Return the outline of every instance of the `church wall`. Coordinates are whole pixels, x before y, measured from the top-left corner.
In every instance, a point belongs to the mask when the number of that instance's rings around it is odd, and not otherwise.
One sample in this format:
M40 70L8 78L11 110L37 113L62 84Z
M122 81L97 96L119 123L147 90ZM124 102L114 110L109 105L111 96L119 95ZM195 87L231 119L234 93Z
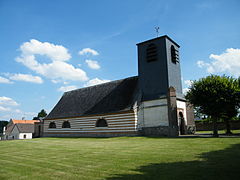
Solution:
M167 103L167 99L158 99L160 100L155 100L147 101L143 102L144 110L143 108L144 120L144 127L162 126L167 126L169 125L168 120L168 112Z
M89 116L73 118L58 119L50 120L44 120L44 132L43 136L53 136L53 137L57 136L66 137L71 136L75 137L88 136L111 136L132 135L136 134L136 130L137 120L136 113L133 112L135 111L126 111L128 112L123 112L111 114L105 114L101 115ZM103 118L107 121L108 125L108 127L95 127L96 123L96 122L99 118ZM62 128L62 123L65 121L69 121L71 125L71 128ZM50 122L55 122L56 124L56 128L48 128Z
M140 134L145 135L147 135L168 136L169 134L169 129L168 110L167 99L165 98L163 99L153 100L149 101L145 101L140 105L138 113L138 130Z

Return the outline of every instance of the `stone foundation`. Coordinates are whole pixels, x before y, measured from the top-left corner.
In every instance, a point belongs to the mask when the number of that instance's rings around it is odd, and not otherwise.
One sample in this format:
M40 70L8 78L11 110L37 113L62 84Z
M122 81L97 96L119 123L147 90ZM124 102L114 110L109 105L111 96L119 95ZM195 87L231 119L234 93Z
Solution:
M159 126L157 127L147 127L141 128L143 129L139 131L139 134L145 136L158 136L173 137L177 137L178 135L178 130L176 129L171 128L167 126Z

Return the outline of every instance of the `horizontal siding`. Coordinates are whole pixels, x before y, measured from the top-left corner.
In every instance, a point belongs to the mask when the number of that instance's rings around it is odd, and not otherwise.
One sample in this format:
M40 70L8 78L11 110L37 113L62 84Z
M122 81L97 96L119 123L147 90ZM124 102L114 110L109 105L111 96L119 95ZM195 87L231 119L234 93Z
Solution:
M129 111L124 113L122 112L118 114L102 115L84 117L72 118L61 119L47 120L44 121L44 131L46 134L69 133L108 133L106 132L112 133L117 132L115 133L122 132L136 132L137 118L134 112ZM96 122L99 118L103 118L107 121L108 125L108 127L95 127ZM71 125L71 128L61 128L64 121L69 121ZM50 122L55 122L56 124L56 128L53 128L49 129L48 127Z

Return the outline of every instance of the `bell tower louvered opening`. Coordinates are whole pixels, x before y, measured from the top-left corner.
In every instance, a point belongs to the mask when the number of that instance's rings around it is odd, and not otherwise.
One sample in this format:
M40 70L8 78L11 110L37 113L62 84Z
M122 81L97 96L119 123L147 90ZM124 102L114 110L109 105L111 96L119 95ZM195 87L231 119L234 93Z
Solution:
M171 45L171 59L173 63L175 63L179 62L179 60L178 49L177 51L173 45Z
M155 44L151 44L147 47L146 54L146 58L147 62L156 61L157 59L157 46Z

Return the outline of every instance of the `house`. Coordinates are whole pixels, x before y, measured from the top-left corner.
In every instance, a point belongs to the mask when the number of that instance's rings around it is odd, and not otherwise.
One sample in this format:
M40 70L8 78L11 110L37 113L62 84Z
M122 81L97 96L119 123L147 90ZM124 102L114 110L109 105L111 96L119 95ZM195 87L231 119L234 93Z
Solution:
M37 125L41 122L38 120L15 120L11 119L7 125L8 126L4 127L3 135L3 139L7 139L5 140L12 139L31 139L34 137L39 136L38 132L40 130L36 131L36 127L38 127Z
M179 53L179 45L166 35L137 44L138 52L138 76L131 77L102 84L70 91L64 93L62 97L56 105L44 120L43 136L50 137L101 137L124 136L149 135L153 135L175 137L181 134L187 134L189 129L194 129L193 112L192 107L188 105L182 92L181 75Z

